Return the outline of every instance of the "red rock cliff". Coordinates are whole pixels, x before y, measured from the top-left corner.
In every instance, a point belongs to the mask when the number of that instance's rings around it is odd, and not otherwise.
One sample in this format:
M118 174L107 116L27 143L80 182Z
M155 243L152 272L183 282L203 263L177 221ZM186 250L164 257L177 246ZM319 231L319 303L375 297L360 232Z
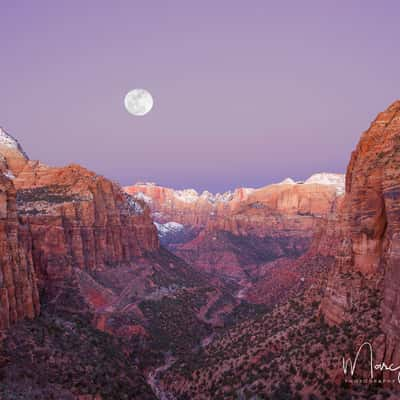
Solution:
M25 316L34 317L39 312L38 287L48 300L59 298L58 304L71 308L87 305L91 308L96 308L100 298L109 298L110 294L90 277L91 273L128 264L134 259L159 249L157 233L148 208L144 203L129 196L116 184L77 165L60 168L51 168L39 162L30 161L15 138L0 130L1 223L0 242L1 269L0 284L1 292L0 329ZM59 297L60 293L71 298L64 301Z
M206 191L201 194L192 189L180 190L176 190L152 184L139 184L123 188L128 193L147 202L154 214L155 219L161 222L175 221L184 225L189 225L193 227L204 227L212 216L218 213L226 213L239 202L247 198L248 193L248 189L238 189L234 193L226 192L228 193L214 195Z
M336 249L336 264L329 277L327 291L321 307L322 312L330 323L339 323L344 320L351 320L351 311L353 306L362 301L365 287L371 287L383 294L375 299L382 312L383 317L381 326L385 336L385 346L381 347L381 351L387 351L386 363L390 358L398 363L400 354L396 341L400 334L400 299L398 292L400 281L399 267L400 263L400 101L396 101L385 111L379 114L368 130L364 133L351 157L346 176L346 192L336 229L341 238Z
M40 307L35 272L33 266L31 247L32 242L26 225L19 226L18 222L16 202L16 191L12 182L0 172L0 330L7 328L13 323L26 317L32 318L39 314Z
M50 168L38 162L29 161L14 181L18 194L18 207L21 221L29 227L32 238L33 257L37 274L41 282L48 280L61 280L68 276L74 268L91 271L128 263L135 257L142 256L145 252L157 249L159 245L155 227L152 222L149 209L142 203L134 200L124 193L118 185L77 165L73 165L63 168Z
M323 216L332 210L342 183L342 176L333 174L316 174L303 184L287 180L279 184L269 185L259 189L238 188L233 192L229 192L214 195L206 191L199 195L194 189L180 190L175 190L151 184L139 184L123 188L126 192L145 201L153 211L155 220L162 222L173 221L193 227L213 227L237 234L243 234L260 230L260 236L264 230L272 231L280 221L276 220L277 215L285 216L289 218L302 217L312 217L301 219L305 220ZM331 183L327 184L323 179L337 179L337 184ZM265 217L273 220L265 221ZM306 224L308 229L310 224Z

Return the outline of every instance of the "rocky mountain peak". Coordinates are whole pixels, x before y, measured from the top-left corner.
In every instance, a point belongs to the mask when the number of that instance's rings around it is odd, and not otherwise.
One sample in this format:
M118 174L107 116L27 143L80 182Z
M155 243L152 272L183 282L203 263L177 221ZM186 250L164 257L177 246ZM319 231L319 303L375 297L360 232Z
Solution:
M283 185L287 184L289 185L296 184L296 182L291 178L289 177L285 179L278 183L279 184Z
M18 140L13 137L12 135L7 132L0 126L0 146L9 147L7 148L19 150L18 151L27 159L25 160L29 160L29 158L18 141Z
M22 147L16 139L2 128L0 126L0 152L1 156L0 165L0 169L4 172L10 177L14 177L18 175L22 170L29 159L27 155L24 151Z

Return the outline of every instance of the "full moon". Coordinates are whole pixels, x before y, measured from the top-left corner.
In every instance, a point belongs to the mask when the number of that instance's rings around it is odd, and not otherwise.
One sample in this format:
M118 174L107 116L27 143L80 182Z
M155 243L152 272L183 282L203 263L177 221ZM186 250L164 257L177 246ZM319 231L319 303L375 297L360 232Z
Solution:
M152 95L148 91L144 89L134 89L127 93L124 100L124 105L127 111L131 114L137 116L142 116L148 113L152 108L154 103Z

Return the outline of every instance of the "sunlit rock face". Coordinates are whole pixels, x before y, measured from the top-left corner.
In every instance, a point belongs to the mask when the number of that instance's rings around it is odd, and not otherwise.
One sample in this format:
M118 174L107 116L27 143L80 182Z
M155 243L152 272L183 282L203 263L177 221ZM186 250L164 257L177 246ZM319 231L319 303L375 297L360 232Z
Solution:
M38 162L29 161L14 181L17 191L18 211L21 222L29 227L32 243L32 255L37 276L41 287L47 287L47 293L64 287L71 280L77 282L82 275L78 271L99 271L125 264L149 251L157 250L159 245L156 229L152 221L149 209L142 203L131 198L116 184L78 165L72 165L62 168L52 168ZM107 296L106 292L98 296Z
M231 192L213 194L207 191L200 194L193 189L179 190L159 186L153 183L139 183L135 185L124 187L125 191L133 196L146 202L152 210L155 220L161 223L166 223L172 221L193 227L204 227L217 221L228 219L232 216L240 212L247 206L255 209L264 207L264 215L266 208L291 214L304 214L324 215L330 208L334 199L344 192L344 175L322 173L313 175L304 182L295 182L290 177L277 184L269 185L258 189L246 188L238 188Z
M386 362L391 356L397 363L400 359L399 348L395 343L400 334L400 300L398 294L398 288L400 284L400 124L400 101L397 101L375 119L368 130L364 133L351 157L346 176L346 192L338 218L339 222L335 228L340 237L336 249L336 263L329 279L326 293L321 310L329 322L336 323L351 318L352 307L363 301L364 288L373 286L380 294L374 300L381 309L383 317L381 327L387 339L379 342L380 354L386 353Z
M246 198L253 189L243 188L238 189L234 192L219 193L215 195L207 191L200 194L193 189L177 190L156 185L152 183L141 183L123 188L127 193L132 195L136 198L141 199L146 202L153 212L153 216L157 222L164 223L172 221L188 226L195 227L203 227L218 214L223 214L234 208L241 201Z

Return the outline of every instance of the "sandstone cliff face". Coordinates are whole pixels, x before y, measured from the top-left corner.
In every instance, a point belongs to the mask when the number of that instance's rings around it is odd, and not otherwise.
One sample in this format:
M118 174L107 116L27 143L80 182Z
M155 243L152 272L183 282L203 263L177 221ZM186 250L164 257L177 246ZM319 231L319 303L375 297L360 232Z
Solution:
M296 183L292 180L288 179L279 184L269 185L259 189L239 188L234 191L214 195L206 191L201 194L192 189L182 190L175 190L151 184L138 184L133 186L125 187L124 190L136 198L144 200L152 210L155 220L163 223L172 221L193 227L218 226L238 234L246 233L249 228L259 225L261 229L273 229L268 223L257 223L257 218L252 219L253 215L269 216L269 214L280 213L289 216L297 215L306 216L323 216L332 209L334 201L341 193L344 182L343 175L335 174L316 174L308 179L305 183ZM240 217L248 211L249 217ZM244 227L240 233L240 225Z
M130 264L132 260L159 249L157 233L148 208L144 203L129 196L116 184L77 165L60 168L51 168L39 162L30 161L16 139L0 129L1 235L0 239L2 264L0 280L1 296L1 316L0 329L25 316L32 317L39 312L38 287L48 302L57 299L57 306L94 310L112 298L109 292L90 277L91 273Z
M241 188L232 193L228 192L221 194L214 195L206 191L199 195L194 189L179 190L158 186L154 184L139 184L123 188L128 193L139 199L143 199L149 206L153 213L155 220L163 223L171 221L194 227L204 227L212 217L218 214L226 214L236 207L239 203L247 198L252 189Z
M0 330L8 328L12 324L26 317L32 318L38 315L40 309L38 291L31 250L31 240L27 226L18 224L16 201L16 191L12 182L0 172Z
M226 212L217 212L215 218L210 219L207 228L212 229L229 231L236 235L254 235L260 237L268 235L279 235L283 232L288 235L299 234L310 237L318 219L324 217L334 209L337 196L336 187L318 184L300 184L278 184L255 190L244 200L237 202Z
M159 245L155 227L152 222L149 209L143 204L134 200L124 193L118 185L77 165L73 165L63 168L50 168L38 162L29 161L14 181L17 191L18 210L21 223L29 227L32 244L32 258L41 288L46 287L47 295L57 288L63 287L71 280L81 280L82 276L78 271L91 272L128 264L135 258L157 249Z
M352 308L363 302L367 288L376 290L375 300L383 315L381 327L386 339L380 339L380 354L386 353L386 361L400 361L399 347L394 343L400 334L400 307L398 289L400 282L399 268L400 264L400 115L400 100L390 106L386 111L379 114L368 130L364 133L351 157L346 176L346 192L342 207L338 217L339 223L336 229L340 239L335 249L336 262L329 278L325 296L320 309L330 323L338 323L351 319Z

